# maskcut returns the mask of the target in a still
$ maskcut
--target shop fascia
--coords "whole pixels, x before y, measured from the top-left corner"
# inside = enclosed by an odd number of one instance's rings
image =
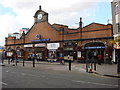
[[[47,45],[47,49],[51,50],[55,50],[58,49],[59,45],[60,47],[60,43],[48,43]]]
[[[120,34],[116,34],[115,36],[114,34],[114,42],[115,40],[114,48],[116,49],[120,49]]]
[[[58,47],[60,46],[60,43],[47,43],[47,49],[51,50],[55,50],[59,48]],[[38,44],[34,44],[35,47],[46,47],[46,44],[44,43],[40,43]],[[24,47],[33,47],[33,44],[28,44],[30,45],[24,45]]]
[[[37,47],[45,47],[46,46],[45,43],[41,43],[39,44],[35,44],[34,46]],[[24,45],[24,47],[33,47],[33,45],[34,44],[30,44],[28,45]]]

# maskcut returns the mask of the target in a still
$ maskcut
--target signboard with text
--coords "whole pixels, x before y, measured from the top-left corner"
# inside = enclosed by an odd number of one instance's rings
[[[59,45],[60,47],[59,43],[48,43],[47,46],[48,49],[58,49]]]

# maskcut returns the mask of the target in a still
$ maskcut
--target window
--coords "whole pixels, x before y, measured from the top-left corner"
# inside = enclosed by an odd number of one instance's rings
[[[119,14],[115,15],[116,23],[120,22],[118,20],[118,15]]]
[[[120,10],[120,6],[118,2],[115,7],[115,15],[119,14]]]

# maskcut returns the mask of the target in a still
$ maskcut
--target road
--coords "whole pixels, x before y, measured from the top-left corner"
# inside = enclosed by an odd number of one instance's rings
[[[48,69],[40,68],[25,67],[15,66],[6,66],[2,67],[2,82],[3,88],[118,88],[118,79],[116,78],[107,77],[94,74],[80,72],[70,71],[60,71]]]
[[[61,70],[64,69],[63,67],[59,65],[39,64],[37,64],[41,66],[38,68],[34,68],[30,66],[31,67],[23,67],[19,65],[17,66],[7,65],[2,67],[1,65],[0,68],[2,68],[2,81],[1,79],[0,84],[2,84],[2,88],[110,88],[116,90],[118,90],[114,88],[118,88],[118,83],[119,79],[118,78],[114,78],[108,77],[103,76],[92,73],[87,73],[81,70],[79,71],[77,71]],[[53,69],[54,66],[57,69]],[[59,70],[56,70],[60,68],[63,68]],[[51,67],[53,68],[50,68]]]

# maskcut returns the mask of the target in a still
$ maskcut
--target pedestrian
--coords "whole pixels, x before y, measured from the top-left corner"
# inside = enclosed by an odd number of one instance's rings
[[[102,57],[101,53],[100,55],[99,53],[97,57],[98,57],[98,64],[101,65]]]
[[[109,55],[107,53],[105,56],[105,63],[108,64],[109,62]]]
[[[34,68],[35,66],[35,62],[36,56],[35,51],[32,55],[33,65]]]
[[[88,58],[90,61],[91,57],[91,52],[89,52],[88,54]]]
[[[112,56],[110,54],[109,59],[109,64],[112,64]]]
[[[3,50],[2,55],[2,63],[4,63],[5,55],[5,50]]]
[[[11,60],[11,62],[15,63],[14,62],[14,53],[12,53]]]
[[[63,53],[60,53],[60,57],[59,55],[60,60],[60,64],[64,65],[65,63],[64,62],[64,58]]]

